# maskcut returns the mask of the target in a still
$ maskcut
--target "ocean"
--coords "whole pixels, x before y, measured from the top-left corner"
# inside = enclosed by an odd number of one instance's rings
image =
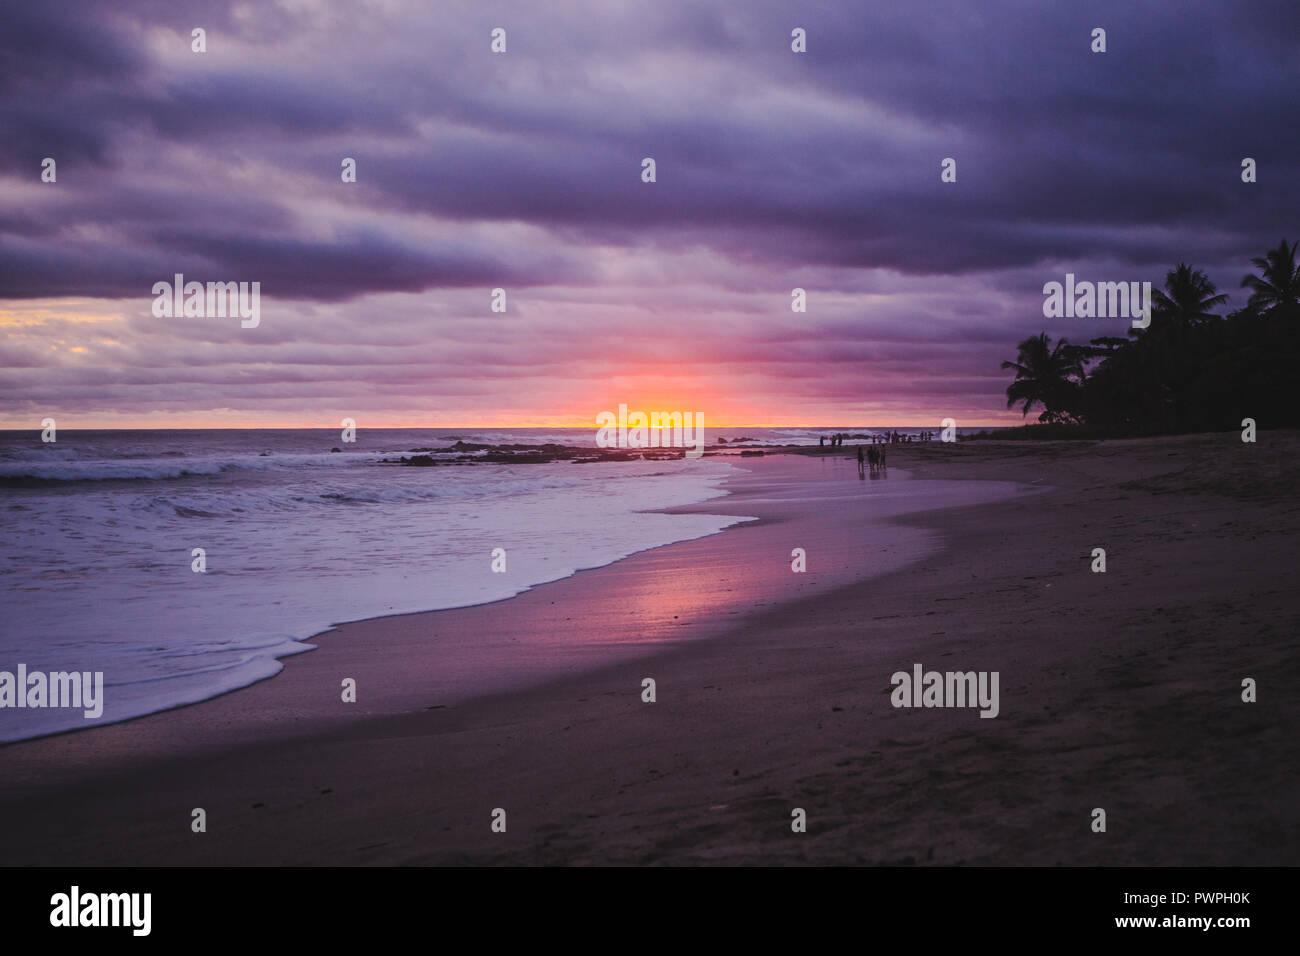
[[[728,516],[658,514],[658,509],[717,498],[733,465],[715,456],[693,460],[459,464],[445,467],[406,467],[391,461],[420,454],[439,461],[472,460],[512,446],[554,444],[595,450],[595,430],[362,429],[346,444],[339,430],[215,430],[67,431],[48,444],[34,430],[0,432],[0,576],[5,594],[0,629],[0,670],[104,672],[105,700],[100,725],[204,699],[275,675],[284,656],[310,649],[304,640],[342,622],[383,615],[466,606],[508,598],[526,589],[660,545],[714,534],[743,519]],[[78,708],[4,709],[0,714],[0,742],[90,726]],[[816,444],[821,434],[854,429],[750,429],[707,429],[708,444]],[[504,548],[506,572],[492,572],[492,552]],[[194,571],[200,548],[205,570]]]

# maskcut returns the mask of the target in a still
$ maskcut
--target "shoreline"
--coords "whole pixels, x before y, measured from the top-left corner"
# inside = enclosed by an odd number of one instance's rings
[[[0,742],[0,750],[66,737],[101,734],[108,730],[174,713],[183,713],[283,678],[288,669],[325,651],[327,656],[340,653],[333,642],[350,638],[355,630],[367,632],[357,643],[358,654],[376,653],[372,666],[393,668],[394,649],[383,641],[384,622],[403,622],[395,626],[421,628],[436,615],[467,613],[479,608],[500,608],[536,592],[572,582],[556,600],[568,600],[587,583],[587,578],[628,562],[649,561],[660,571],[676,562],[679,549],[746,528],[756,528],[807,517],[801,513],[813,504],[804,493],[809,482],[841,486],[852,475],[855,459],[846,453],[811,454],[806,449],[766,454],[762,465],[750,457],[734,462],[737,472],[724,478],[721,493],[697,502],[650,510],[662,514],[703,514],[738,519],[718,531],[640,549],[602,565],[577,569],[565,576],[525,586],[522,590],[494,600],[450,607],[388,613],[341,621],[296,641],[301,648],[274,659],[281,665],[274,673],[209,696],[109,722],[82,726],[41,736]],[[498,659],[492,662],[501,673],[494,679],[482,677],[484,647],[477,638],[471,647],[458,648],[459,654],[471,658],[457,662],[476,684],[448,698],[453,703],[527,689],[566,674],[598,669],[610,663],[608,642],[597,655],[581,654],[566,672],[547,667],[545,662],[532,657],[527,665],[536,672],[525,678]],[[715,592],[711,620],[702,621],[692,637],[677,636],[672,629],[684,625],[664,621],[652,622],[656,633],[644,642],[645,649],[630,647],[628,657],[643,657],[662,647],[719,633],[729,625],[721,615],[736,613],[736,606],[754,603],[742,596],[727,603]],[[763,502],[766,507],[745,508],[754,494],[746,486],[784,483],[795,483],[794,508],[772,509],[770,499]],[[868,502],[868,524],[888,525],[898,513],[907,514],[928,510],[905,493],[900,508],[897,502]],[[411,712],[411,694],[440,693],[423,684],[409,689],[401,701],[358,708],[363,716]],[[910,536],[896,528],[888,540],[905,550],[903,556],[892,560],[905,564],[921,559],[924,552],[941,546],[937,543],[895,540]],[[846,567],[838,568],[838,584],[886,573],[887,569],[876,567],[856,572]],[[270,712],[263,701],[253,707],[258,722],[275,731],[277,720],[293,715]],[[824,571],[804,576],[816,591],[831,588]],[[895,468],[891,480],[900,483],[912,480],[906,471]],[[785,579],[789,558],[775,561]],[[549,590],[534,600],[553,603]],[[311,715],[315,719],[328,719],[319,709]],[[988,493],[995,496],[1001,492],[991,487]],[[113,749],[126,753],[125,745]],[[642,573],[634,564],[633,575]],[[749,510],[765,512],[749,516]],[[146,740],[157,739],[145,732]],[[638,620],[647,627],[644,615]]]
[[[286,703],[255,715],[244,705],[214,707],[272,685],[327,649],[296,656],[275,679],[174,711],[104,728],[6,745],[8,776],[0,790],[8,863],[778,862],[1295,863],[1299,858],[1294,828],[1295,706],[1281,698],[1297,670],[1280,637],[1298,621],[1280,585],[1294,565],[1296,511],[1223,497],[1212,473],[1197,482],[1177,470],[1220,438],[1197,436],[1074,449],[904,446],[890,458],[919,477],[1050,482],[1052,490],[969,507],[914,512],[889,524],[946,538],[946,546],[896,570],[765,603],[745,577],[747,615],[712,612],[704,640],[642,642],[653,654],[608,659],[593,671],[579,664],[528,689],[413,709],[401,693],[360,712],[327,719]],[[1050,534],[1013,535],[1017,521],[1094,528],[1106,518],[1142,544],[1148,574],[1173,562],[1154,599],[1231,606],[1251,636],[1240,648],[1173,608],[1156,608],[1123,572],[1125,548],[1115,546],[1108,576],[1087,574],[1087,548],[1064,559]],[[972,712],[895,710],[888,705],[889,673],[914,661],[1003,671],[1002,716],[980,721]],[[419,650],[418,620],[456,613],[482,621],[543,587],[501,603],[348,623],[349,641],[329,639],[330,650],[388,641],[392,654]],[[671,633],[662,577],[682,560],[618,574],[633,617]],[[1206,845],[1186,847],[1185,833],[1131,792],[1139,781],[1153,788],[1176,818],[1179,795],[1224,817],[1197,828]],[[1248,665],[1273,687],[1256,705],[1212,703],[1204,687]],[[1205,535],[1223,549],[1247,526],[1256,541],[1224,566],[1169,537]],[[697,559],[746,558],[736,539],[752,522],[660,551],[728,540]],[[556,612],[538,599],[520,629],[556,626],[582,606],[575,596]],[[1203,729],[1213,762],[1188,760],[1187,722]],[[1086,813],[1096,805],[1113,806],[1111,834],[1089,834]],[[490,834],[487,813],[499,805],[512,812],[509,834]],[[796,838],[788,828],[790,806],[807,806],[810,832]],[[195,805],[209,809],[209,834],[188,833],[188,811]],[[634,563],[636,556],[543,586],[552,588]],[[642,704],[640,678],[654,671],[659,701]],[[1294,459],[1295,435],[1278,435],[1279,459]],[[1201,781],[1205,793],[1193,794],[1178,782],[1180,772]],[[808,523],[773,519],[764,534]],[[1143,818],[1142,841],[1127,824],[1137,810]],[[102,736],[150,722],[152,732]],[[1172,707],[1183,723],[1165,727],[1160,717]],[[730,495],[691,506],[714,511]],[[1152,671],[1135,681],[1122,663]],[[1151,747],[1147,718],[1167,755]],[[203,721],[166,719],[203,710]],[[1154,492],[1122,487],[1147,480]],[[589,634],[601,655],[611,647]]]
[[[711,467],[701,471],[686,469],[670,479],[676,486],[667,493],[653,476],[649,503],[616,515],[633,527],[626,533],[602,533],[603,523],[592,523],[594,541],[571,540],[537,555],[538,529],[525,528],[520,540],[512,541],[504,526],[486,540],[511,546],[510,574],[481,574],[477,554],[471,555],[453,528],[444,533],[454,545],[433,569],[419,558],[419,543],[397,513],[379,510],[369,520],[389,523],[401,551],[411,550],[413,561],[394,564],[394,555],[378,555],[379,571],[359,567],[340,549],[337,557],[353,565],[336,589],[303,585],[310,575],[292,571],[274,588],[220,587],[188,608],[163,605],[146,618],[136,612],[132,628],[102,627],[100,618],[87,613],[72,621],[33,613],[8,622],[14,636],[82,632],[96,637],[83,646],[130,646],[136,635],[149,635],[168,610],[184,612],[174,625],[188,632],[181,644],[152,649],[185,657],[192,645],[218,649],[216,653],[190,657],[187,671],[166,673],[141,667],[127,653],[125,670],[113,654],[92,655],[78,670],[106,672],[111,683],[104,716],[89,723],[63,710],[0,710],[0,745],[73,732],[83,732],[211,700],[278,676],[286,659],[315,649],[311,642],[345,624],[375,618],[457,609],[508,600],[534,588],[653,549],[721,531],[741,518],[714,519],[705,512],[695,518],[664,518],[662,507],[674,502],[693,503],[724,497],[728,468]],[[48,651],[36,641],[5,641],[9,661],[44,659]],[[186,574],[149,582],[153,597],[182,591],[191,584],[186,555]],[[241,617],[235,621],[222,605],[222,597],[233,599]],[[325,565],[338,542],[314,542],[326,552]],[[116,527],[116,520],[93,514],[86,519]],[[609,478],[627,486],[627,476],[616,473]],[[21,510],[42,511],[35,503],[25,502]],[[228,580],[208,577],[207,584]],[[44,670],[58,670],[51,661]]]

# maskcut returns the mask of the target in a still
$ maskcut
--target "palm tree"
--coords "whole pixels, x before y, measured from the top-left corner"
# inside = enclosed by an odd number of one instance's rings
[[[1175,269],[1167,273],[1165,281],[1165,291],[1155,290],[1153,294],[1153,308],[1182,327],[1197,326],[1220,317],[1209,311],[1226,303],[1228,298],[1226,294],[1218,294],[1216,287],[1201,270],[1194,269],[1181,262]]]
[[[1180,263],[1166,274],[1164,291],[1153,292],[1153,322],[1147,330],[1133,330],[1137,340],[1135,362],[1128,371],[1142,380],[1131,397],[1139,401],[1148,420],[1161,420],[1166,428],[1178,428],[1186,421],[1195,398],[1193,384],[1201,376],[1206,365],[1218,351],[1224,328],[1219,316],[1210,311],[1227,303],[1228,296],[1222,294],[1201,270]]]
[[[1073,420],[1075,401],[1084,374],[1080,349],[1071,345],[1062,337],[1053,348],[1047,333],[1019,342],[1016,362],[1004,361],[1000,367],[1015,370],[1016,378],[1007,389],[1007,408],[1024,401],[1022,412],[1025,416],[1035,404],[1041,404],[1044,409],[1038,420],[1045,422],[1053,422]]]
[[[1278,247],[1267,252],[1265,257],[1258,257],[1251,260],[1261,275],[1249,274],[1242,278],[1241,286],[1250,288],[1252,293],[1247,306],[1257,314],[1296,315],[1300,310],[1300,271],[1296,264],[1297,243],[1288,244],[1284,237]]]

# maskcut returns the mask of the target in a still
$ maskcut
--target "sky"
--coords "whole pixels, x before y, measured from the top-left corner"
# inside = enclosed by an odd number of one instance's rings
[[[186,427],[333,427],[346,416],[362,427],[583,426],[616,408],[695,411],[713,425],[977,425],[1021,422],[1004,397],[1017,341],[1043,331],[1075,341],[1124,333],[1128,319],[1043,318],[1043,284],[1073,273],[1081,280],[1155,282],[1181,260],[1205,270],[1239,308],[1251,257],[1300,234],[1300,6],[1294,0],[1060,3],[995,0],[660,2],[255,2],[8,0],[0,19],[0,427]],[[180,273],[189,281],[260,282],[260,320],[153,315],[153,285]],[[1257,160],[1257,183],[1241,182],[1244,157]],[[793,288],[806,289],[807,312],[791,311]],[[956,160],[956,182],[941,182],[943,159]],[[356,182],[342,182],[343,158],[356,160]],[[506,312],[492,312],[492,289],[505,289]],[[806,30],[806,53],[791,50],[793,29]],[[1095,27],[1106,29],[1106,52],[1092,52]],[[493,29],[505,30],[505,53],[491,51]],[[642,182],[643,158],[655,159],[655,182]],[[193,28],[205,30],[206,52],[192,51]],[[41,181],[44,159],[55,159],[55,182]]]

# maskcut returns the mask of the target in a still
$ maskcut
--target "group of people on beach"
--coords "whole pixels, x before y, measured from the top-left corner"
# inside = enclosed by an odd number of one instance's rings
[[[879,444],[890,444],[918,442],[928,442],[934,439],[934,431],[923,430],[914,436],[903,435],[896,431],[888,431],[883,435],[871,435],[872,446]],[[829,436],[823,435],[819,437],[819,446],[824,447],[841,447],[848,435],[839,433]]]
[[[920,432],[916,436],[902,435],[898,431],[886,432],[883,437],[872,435],[872,443],[897,444],[895,443],[927,442],[932,440],[934,435],[932,431],[925,430]]]
[[[858,445],[857,450],[858,468],[860,477],[865,477],[868,466],[872,475],[886,468],[886,445],[906,440],[896,432],[890,432],[883,436],[871,435],[871,444],[867,446],[864,454],[864,446]],[[819,436],[819,447],[841,447],[848,435],[840,433],[829,436]]]
[[[886,458],[887,450],[885,446],[874,444],[867,446],[865,456],[862,445],[857,448],[858,468],[860,477],[865,477],[867,465],[873,474],[880,470],[887,468]]]
[[[882,477],[887,467],[887,446],[891,444],[918,442],[928,442],[934,439],[935,432],[926,430],[913,435],[903,435],[896,431],[888,431],[883,434],[874,434],[870,436],[870,444],[865,446],[859,445],[857,449],[858,470],[860,476],[865,478],[868,472],[874,477],[879,473]],[[849,434],[837,433],[829,436],[820,436],[819,443],[821,447],[842,447]],[[855,436],[863,439],[868,436]]]

